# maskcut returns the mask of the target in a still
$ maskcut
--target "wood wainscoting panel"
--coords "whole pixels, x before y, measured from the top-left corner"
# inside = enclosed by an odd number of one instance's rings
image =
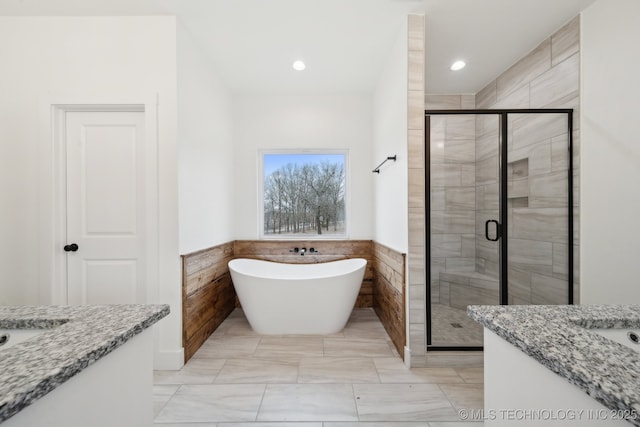
[[[247,258],[289,263],[318,263],[350,258],[363,258],[367,260],[367,265],[359,295],[356,301],[355,308],[373,307],[373,267],[372,248],[373,242],[369,240],[288,240],[284,241],[268,240],[237,240],[235,243],[234,258]],[[306,248],[307,251],[303,257],[300,253],[289,252],[295,248]],[[310,248],[314,248],[317,253],[309,253]]]
[[[234,245],[232,241],[224,244],[182,256],[183,268],[183,344],[186,363],[207,339],[235,308],[235,293],[227,264],[234,256]]]
[[[373,307],[400,355],[404,355],[404,348],[406,344],[406,321],[405,298],[406,269],[405,265],[406,254],[400,253],[380,244],[373,242],[373,266],[374,272]]]

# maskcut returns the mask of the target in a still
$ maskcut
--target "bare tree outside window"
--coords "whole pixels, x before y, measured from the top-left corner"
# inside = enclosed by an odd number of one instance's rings
[[[264,214],[263,233],[266,238],[280,235],[321,236],[325,237],[332,236],[340,237],[346,235],[345,212],[345,154],[263,154],[263,210]]]

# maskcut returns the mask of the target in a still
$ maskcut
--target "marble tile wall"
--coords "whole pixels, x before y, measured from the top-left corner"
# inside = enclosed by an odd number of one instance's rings
[[[424,69],[425,47],[425,15],[409,15],[407,23],[408,69],[407,99],[408,103],[408,146],[407,150],[408,166],[408,239],[407,274],[408,298],[408,324],[406,342],[409,354],[405,354],[405,362],[412,367],[415,361],[424,361],[426,350],[426,315],[425,292],[426,287],[425,276],[425,236],[426,230],[425,211],[424,124]]]
[[[509,270],[510,302],[524,304],[561,304],[567,302],[567,201],[568,139],[565,115],[515,115],[510,118],[509,177]],[[574,108],[574,259],[576,304],[578,299],[579,278],[577,274],[579,262],[578,244],[579,206],[579,138],[579,40],[580,20],[577,16],[476,94],[476,108]],[[492,210],[496,209],[497,181],[489,171],[489,164],[493,165],[492,151],[496,145],[496,134],[486,122],[477,122],[476,156],[478,161],[476,169],[476,197],[478,204],[476,227],[476,271],[491,275],[497,274],[497,245],[480,238],[484,233],[484,221]]]
[[[448,304],[449,287],[447,282],[441,281],[440,272],[475,272],[475,239],[476,183],[479,165],[475,161],[476,156],[475,149],[476,120],[475,116],[430,116],[430,192],[431,196],[430,215],[430,233],[432,269],[431,278],[431,302]],[[473,95],[429,95],[425,95],[425,109],[473,109],[475,104]]]

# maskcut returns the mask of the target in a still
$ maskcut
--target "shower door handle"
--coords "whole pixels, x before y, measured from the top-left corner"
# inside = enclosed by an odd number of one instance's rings
[[[490,241],[497,241],[500,239],[501,235],[501,227],[498,221],[496,220],[487,220],[485,223],[485,238]],[[491,223],[495,223],[496,227],[496,237],[494,238],[490,238],[489,233],[489,224]]]

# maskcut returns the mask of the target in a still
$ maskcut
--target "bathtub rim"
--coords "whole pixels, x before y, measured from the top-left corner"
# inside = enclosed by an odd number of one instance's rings
[[[366,267],[369,262],[367,259],[359,257],[355,258],[347,258],[322,262],[311,262],[299,263],[283,262],[242,257],[244,258],[236,258],[228,262],[228,268],[239,274],[255,278],[282,280],[282,281],[305,280],[319,279],[345,275]],[[240,269],[235,267],[236,264],[245,263],[247,262],[265,265],[274,265],[283,266],[290,271],[295,270],[309,270],[311,266],[324,269],[330,274],[319,274],[309,275],[307,271],[306,274],[298,276],[284,276],[280,274],[260,274],[260,270],[254,270]],[[335,266],[339,264],[353,264],[353,267],[348,269],[344,268],[339,270],[337,269],[333,271],[330,270],[330,264]]]

